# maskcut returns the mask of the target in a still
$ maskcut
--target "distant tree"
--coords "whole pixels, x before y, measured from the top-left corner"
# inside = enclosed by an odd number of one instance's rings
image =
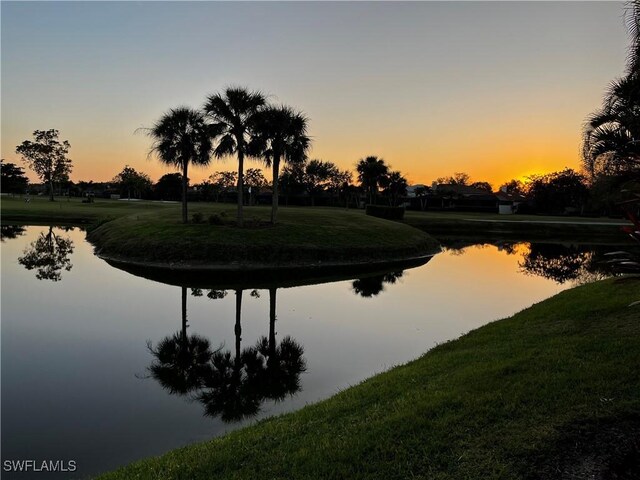
[[[305,173],[303,164],[291,164],[284,167],[281,175],[280,176],[280,185],[282,192],[285,196],[286,202],[288,204],[289,195],[300,195],[304,193],[305,189]]]
[[[389,199],[390,205],[395,206],[399,205],[401,198],[406,195],[408,184],[406,178],[402,175],[400,171],[393,171],[382,177],[381,184],[383,188],[383,192]]]
[[[67,157],[70,146],[69,142],[65,140],[61,142],[58,139],[59,134],[58,130],[51,129],[45,131],[39,130],[33,131],[34,141],[27,140],[15,148],[17,153],[22,156],[23,161],[35,172],[42,181],[48,184],[50,201],[54,201],[54,183],[63,179],[71,173],[72,169],[72,160]]]
[[[470,184],[469,186],[477,189],[486,191],[492,194],[493,190],[493,189],[492,185],[488,182],[482,181],[478,181]]]
[[[316,196],[328,189],[332,178],[337,175],[339,171],[337,166],[331,162],[326,162],[321,160],[315,159],[310,161],[305,165],[304,180],[306,188],[311,198],[311,203],[314,207]]]
[[[214,152],[217,157],[236,155],[238,160],[238,175],[237,179],[238,205],[237,222],[238,226],[243,227],[244,158],[251,155],[248,147],[251,140],[254,117],[266,102],[265,96],[260,92],[250,91],[245,88],[229,87],[222,94],[217,93],[208,97],[204,110],[206,114],[214,123],[216,130],[221,136]]]
[[[182,223],[188,223],[187,201],[188,175],[189,163],[200,166],[209,165],[213,149],[213,140],[217,133],[215,128],[205,122],[203,115],[198,111],[185,107],[180,107],[171,110],[163,115],[152,128],[147,130],[148,135],[154,140],[149,154],[155,154],[162,163],[181,169],[182,179]]]
[[[390,168],[385,164],[384,160],[374,156],[370,156],[360,160],[356,166],[356,170],[358,174],[358,180],[363,188],[367,190],[370,204],[374,204],[375,203],[379,185],[381,181],[388,172]]]
[[[251,168],[246,171],[245,176],[245,184],[247,189],[251,189],[250,192],[250,203],[255,200],[260,193],[260,191],[267,187],[268,183],[261,169]]]
[[[436,181],[437,184],[447,184],[460,185],[464,186],[469,185],[470,180],[470,176],[463,172],[456,172],[453,176],[445,177],[439,177]]]
[[[51,225],[47,233],[40,233],[39,237],[29,245],[29,247],[24,251],[24,255],[18,258],[18,262],[28,270],[37,269],[36,277],[40,280],[47,279],[55,282],[60,280],[62,270],[71,271],[72,265],[69,257],[73,251],[73,241],[69,238],[61,237],[55,234]]]
[[[339,170],[336,166],[336,169],[332,171],[327,183],[327,188],[331,195],[338,197],[338,202],[341,202],[341,198],[345,201],[345,205],[348,209],[349,202],[352,196],[353,191],[356,187],[352,185],[352,172],[348,170]]]
[[[547,213],[566,213],[571,210],[577,211],[582,210],[588,197],[588,190],[585,177],[571,169],[567,168],[559,172],[554,172],[549,174],[530,177],[528,187],[527,197],[534,202],[536,210]]]
[[[422,211],[424,211],[426,207],[427,197],[428,194],[430,190],[428,187],[423,186],[419,186],[415,188],[414,192],[416,196],[420,201],[420,206]]]
[[[24,169],[12,163],[6,163],[3,158],[0,162],[0,188],[3,193],[20,194],[25,193],[28,186],[28,179],[24,174]]]
[[[501,191],[504,188],[508,194],[526,196],[526,188],[525,184],[521,181],[516,179],[513,179],[501,185],[500,187]]]
[[[132,192],[136,198],[141,198],[143,193],[151,188],[152,183],[148,175],[141,172],[137,172],[133,167],[126,165],[121,172],[114,177],[112,182],[115,183],[121,192],[126,192],[127,198],[130,199]]]
[[[161,200],[166,200],[179,201],[181,198],[183,179],[180,173],[164,174],[154,186],[155,196]]]
[[[311,141],[307,133],[308,118],[302,113],[295,111],[291,108],[286,106],[268,106],[257,113],[253,120],[255,134],[251,144],[253,155],[262,157],[266,165],[272,168],[272,188],[273,192],[272,203],[271,223],[275,224],[277,215],[279,195],[280,162],[284,161],[288,164],[304,163]]]
[[[209,176],[209,181],[211,185],[212,190],[215,196],[215,201],[218,202],[221,193],[224,193],[232,190],[236,187],[237,181],[237,172],[231,171],[217,171]]]

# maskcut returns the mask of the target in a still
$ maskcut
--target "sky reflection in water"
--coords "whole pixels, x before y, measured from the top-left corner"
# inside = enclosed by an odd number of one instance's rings
[[[52,233],[73,245],[56,279],[37,280],[38,268],[28,270],[17,260],[25,256],[25,250],[49,234],[49,227],[28,227],[23,231],[2,227],[2,459],[76,459],[79,476],[97,473],[146,456],[217,435],[260,418],[301,407],[327,397],[374,374],[419,356],[431,347],[492,321],[512,314],[589,276],[597,263],[592,248],[514,244],[476,246],[442,252],[421,267],[375,277],[273,290],[243,291],[240,317],[237,317],[238,293],[217,291],[184,289],[129,275],[94,256],[82,230],[53,228]],[[200,360],[204,367],[186,380],[173,372],[169,376],[186,382],[181,388],[153,374],[153,365],[163,364],[156,354],[163,340],[175,341],[163,360],[186,362],[178,353],[183,333],[204,340],[209,350]]]

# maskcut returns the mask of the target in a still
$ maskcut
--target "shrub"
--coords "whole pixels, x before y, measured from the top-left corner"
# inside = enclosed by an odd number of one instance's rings
[[[201,212],[197,212],[192,215],[192,222],[195,224],[199,224],[204,223],[204,217],[202,213]]]
[[[404,216],[405,211],[405,207],[396,207],[380,205],[374,205],[370,204],[366,206],[366,213],[367,215],[390,220],[402,220]]]
[[[220,215],[213,213],[215,214],[211,214],[208,218],[208,223],[211,225],[221,225],[223,222],[223,220]]]

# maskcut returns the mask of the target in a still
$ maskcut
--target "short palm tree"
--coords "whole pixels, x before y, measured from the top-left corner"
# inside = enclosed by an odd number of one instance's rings
[[[297,112],[286,106],[270,106],[263,109],[255,116],[253,126],[254,136],[250,148],[254,156],[259,156],[263,158],[267,166],[272,168],[273,187],[272,202],[271,223],[275,224],[278,210],[279,180],[279,171],[281,159],[290,164],[299,164],[304,162],[310,145],[310,139],[307,133],[307,119],[303,113]]]
[[[260,109],[265,105],[266,99],[262,93],[254,91],[249,91],[245,88],[229,87],[222,94],[217,93],[208,97],[204,109],[205,113],[213,122],[217,132],[220,136],[219,142],[214,151],[216,157],[222,157],[230,155],[236,155],[238,160],[238,176],[237,181],[238,207],[237,220],[238,226],[243,226],[244,158],[250,155],[248,148],[251,138],[251,127],[254,123],[253,118]]]
[[[376,196],[378,191],[378,187],[382,179],[388,172],[388,167],[383,160],[375,156],[368,156],[358,162],[356,169],[358,173],[358,179],[362,186],[367,190],[369,197],[369,203],[371,204],[375,203]]]
[[[180,168],[182,176],[182,223],[188,223],[187,201],[188,167],[190,163],[201,166],[209,164],[213,150],[213,140],[215,136],[215,127],[206,123],[203,115],[199,111],[184,107],[180,107],[171,110],[163,115],[157,123],[151,128],[147,129],[147,133],[154,141],[149,154],[155,154],[162,163]]]

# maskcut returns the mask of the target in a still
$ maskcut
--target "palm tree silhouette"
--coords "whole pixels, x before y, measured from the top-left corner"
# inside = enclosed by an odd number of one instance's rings
[[[285,106],[270,106],[261,110],[254,118],[254,137],[251,143],[250,148],[254,156],[261,156],[264,160],[267,167],[272,167],[273,188],[272,201],[271,223],[275,225],[278,207],[280,161],[284,160],[291,164],[299,164],[304,162],[310,145],[310,139],[307,135],[307,119],[303,114]]]
[[[51,225],[47,233],[42,232],[36,240],[29,245],[24,251],[24,255],[18,258],[18,262],[28,270],[36,269],[36,278],[41,279],[51,280],[55,282],[60,280],[62,270],[71,271],[72,265],[69,257],[73,252],[73,243],[71,239],[57,236],[53,231],[53,227]]]
[[[172,394],[184,395],[200,388],[203,383],[203,379],[209,371],[209,364],[212,354],[209,341],[205,338],[195,334],[191,336],[187,335],[187,288],[182,286],[182,327],[180,331],[161,340],[155,348],[148,342],[148,348],[156,360],[148,368],[150,375]]]
[[[248,146],[251,139],[253,119],[257,112],[265,105],[266,99],[262,93],[254,91],[249,91],[245,88],[229,87],[221,94],[217,93],[208,97],[204,110],[207,116],[211,118],[216,128],[216,133],[220,133],[220,140],[214,152],[217,157],[223,157],[229,155],[236,155],[238,160],[238,177],[237,182],[238,202],[237,225],[243,227],[244,158],[250,155]]]
[[[617,174],[629,172],[640,168],[640,0],[635,0],[627,3],[625,18],[631,41],[625,75],[611,83],[605,95],[602,108],[594,113],[588,118],[583,131],[583,161],[586,169],[592,176],[600,173]]]
[[[369,203],[374,205],[378,191],[378,187],[382,179],[388,172],[388,167],[384,162],[384,160],[374,156],[368,156],[358,162],[356,169],[358,173],[358,179],[362,186],[367,190],[369,197]]]
[[[261,337],[256,344],[255,348],[262,358],[264,363],[260,373],[260,385],[263,397],[278,401],[282,400],[288,395],[292,395],[300,390],[300,374],[306,371],[306,362],[303,356],[304,348],[289,336],[285,337],[278,346],[276,339],[275,325],[276,319],[276,288],[269,288],[270,307],[269,312],[269,337]]]
[[[203,378],[202,389],[197,398],[204,406],[206,416],[219,416],[223,421],[228,422],[238,421],[252,416],[258,413],[262,399],[258,385],[261,363],[255,348],[241,349],[242,334],[241,321],[242,290],[236,290],[236,317],[234,329],[235,337],[235,353],[233,357],[230,351],[218,350],[212,354],[207,374]]]
[[[198,111],[185,107],[181,107],[170,110],[163,115],[157,123],[151,128],[147,129],[147,133],[154,141],[149,154],[155,153],[162,163],[180,168],[182,176],[182,223],[188,223],[187,201],[188,167],[190,163],[203,166],[209,164],[213,148],[213,140],[217,134],[216,127],[206,123],[203,115]]]

